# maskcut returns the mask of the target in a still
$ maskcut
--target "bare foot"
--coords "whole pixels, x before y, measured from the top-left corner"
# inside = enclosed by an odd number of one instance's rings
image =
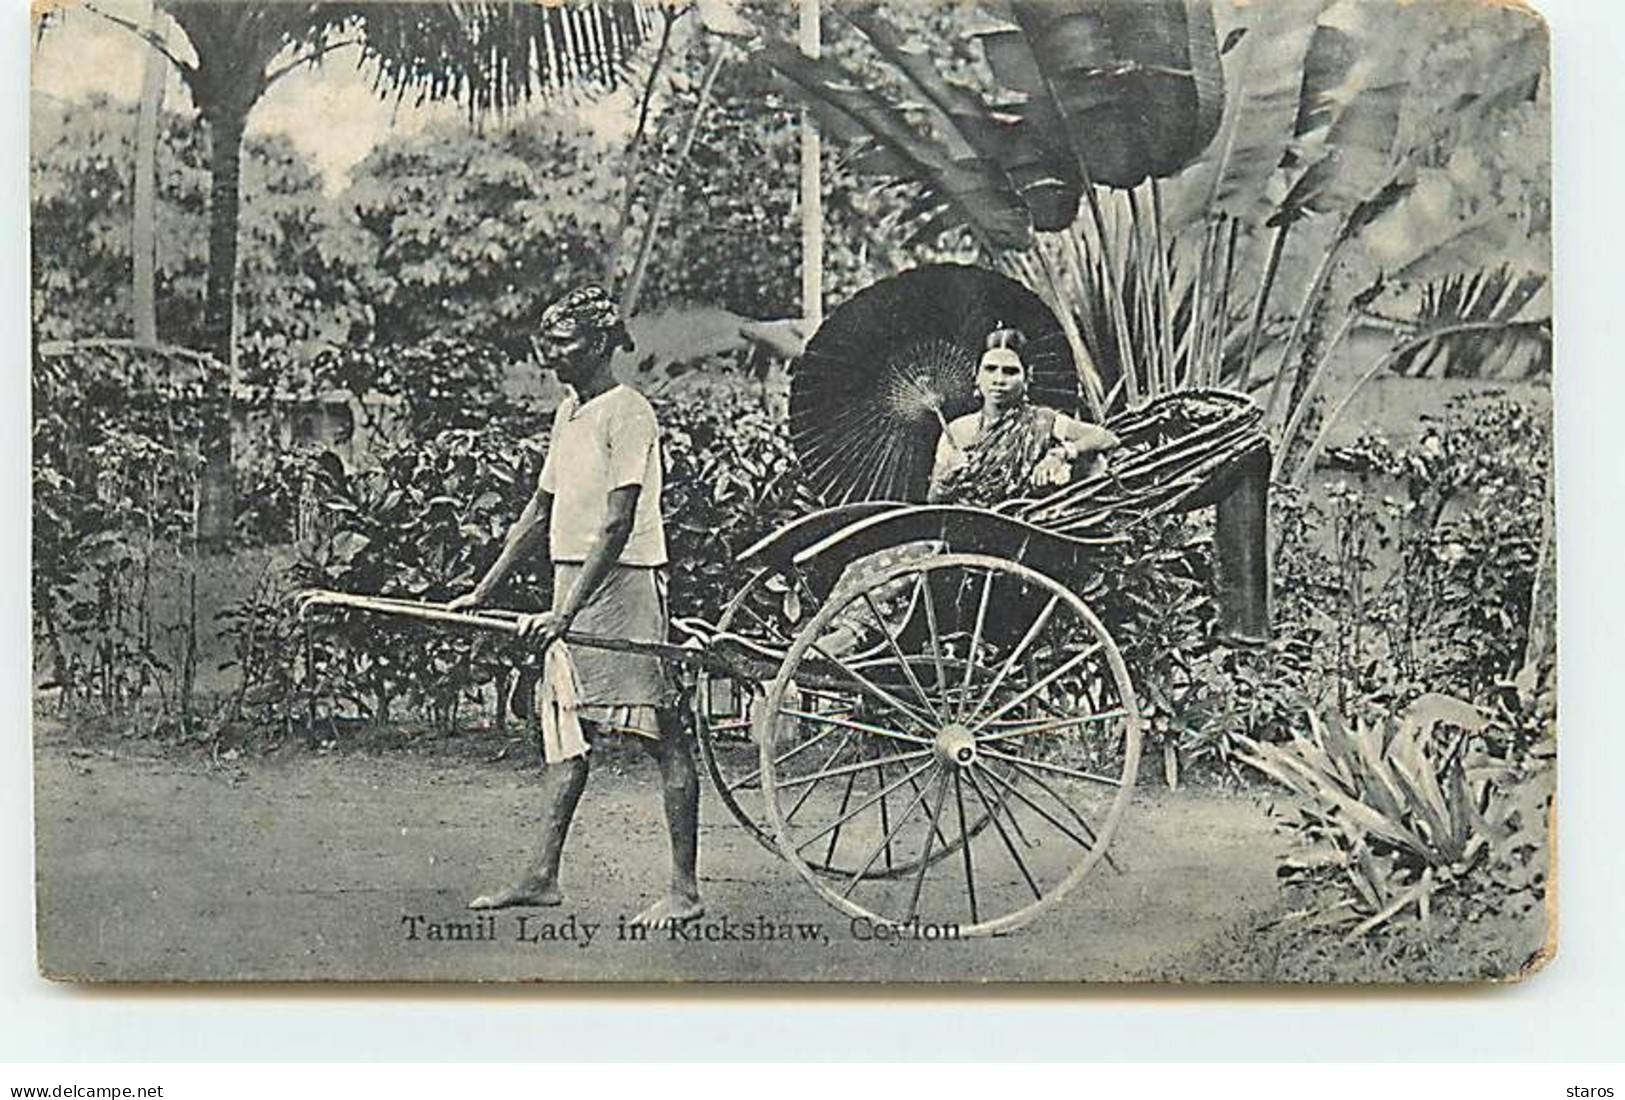
[[[556,885],[548,885],[526,881],[489,894],[480,895],[468,903],[468,908],[473,910],[496,909],[515,907],[556,907],[563,903],[562,893]]]
[[[704,908],[698,897],[678,894],[671,894],[656,901],[632,918],[631,924],[655,928],[674,923],[681,923],[703,916]]]

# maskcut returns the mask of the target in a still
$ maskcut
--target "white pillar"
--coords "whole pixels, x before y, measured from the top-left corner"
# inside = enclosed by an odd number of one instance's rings
[[[133,326],[136,343],[143,347],[154,347],[157,342],[155,319],[156,226],[156,155],[159,127],[169,62],[150,44],[145,52],[142,90],[138,114],[132,228],[133,285],[132,290]],[[146,26],[153,35],[163,36],[165,31],[164,17],[158,4],[153,2]]]
[[[810,337],[823,318],[823,227],[821,181],[821,141],[815,116],[809,107],[802,107],[800,123],[801,143],[801,168],[800,197],[802,217],[802,313],[809,326],[806,335]],[[821,55],[820,0],[800,0],[799,45],[804,55],[816,59]]]

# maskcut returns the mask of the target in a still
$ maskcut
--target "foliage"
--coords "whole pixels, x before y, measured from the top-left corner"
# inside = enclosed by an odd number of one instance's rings
[[[320,356],[313,369],[317,383],[354,395],[375,395],[402,403],[405,423],[397,427],[409,439],[426,439],[451,429],[475,429],[495,423],[510,427],[529,413],[506,395],[502,387],[509,361],[499,349],[488,343],[438,335],[410,345],[347,345],[329,349]]]
[[[1153,747],[1162,749],[1164,780],[1176,786],[1183,772],[1235,771],[1233,759],[1238,737],[1273,741],[1284,736],[1303,708],[1325,691],[1324,682],[1314,674],[1309,645],[1287,627],[1266,645],[1239,645],[1219,633],[1211,530],[1198,516],[1180,516],[1137,527],[1104,565],[1089,594],[1091,605],[1109,625],[1139,688]]]
[[[131,234],[135,133],[135,108],[98,97],[73,105],[42,100],[35,103],[30,164],[33,318],[38,338],[46,340],[125,335],[131,330]],[[314,342],[346,339],[352,326],[370,322],[372,248],[366,237],[345,223],[322,193],[319,177],[283,137],[249,139],[244,150],[240,309],[243,347],[254,355],[303,350]],[[202,295],[206,272],[207,148],[197,121],[165,113],[157,163],[158,238],[157,304],[159,339],[184,347],[202,342]]]
[[[1139,528],[1094,584],[1090,598],[1110,624],[1143,692],[1151,731],[1164,748],[1170,782],[1185,768],[1232,764],[1238,738],[1272,742],[1288,737],[1306,709],[1349,706],[1363,698],[1395,710],[1430,690],[1490,702],[1516,693],[1527,662],[1543,516],[1549,506],[1550,428],[1544,416],[1505,396],[1457,399],[1439,418],[1424,417],[1416,442],[1399,446],[1373,435],[1333,453],[1339,479],[1312,495],[1284,485],[1272,491],[1274,639],[1264,646],[1238,646],[1218,636],[1208,536],[1199,519],[1188,517]]]
[[[1243,739],[1242,760],[1286,786],[1295,798],[1284,822],[1305,848],[1282,866],[1283,879],[1312,891],[1314,918],[1352,925],[1351,936],[1364,935],[1414,908],[1424,926],[1439,895],[1454,894],[1467,906],[1469,915],[1528,909],[1543,899],[1546,883],[1545,816],[1551,793],[1550,776],[1496,756],[1488,720],[1476,709],[1452,697],[1434,694],[1420,697],[1397,717],[1346,722],[1335,712],[1323,717],[1310,710],[1308,735],[1297,730],[1288,744],[1269,744]]]
[[[569,117],[539,116],[481,133],[465,127],[448,126],[380,144],[355,170],[352,184],[340,199],[375,243],[381,282],[374,332],[394,345],[412,346],[434,335],[489,342],[517,360],[530,355],[531,322],[539,309],[574,284],[598,277],[619,191],[610,156],[589,130]]]
[[[1504,169],[1520,149],[1540,140],[1527,122],[1544,73],[1545,41],[1524,16],[1490,16],[1451,69],[1433,68],[1433,58],[1458,49],[1456,24],[1423,5],[1384,12],[1344,0],[1243,5],[1123,4],[1108,0],[1080,0],[1063,11],[1015,3],[1001,23],[978,31],[987,71],[943,75],[936,41],[913,41],[873,5],[847,12],[847,21],[896,77],[901,92],[860,79],[841,60],[808,61],[786,42],[769,39],[763,55],[825,113],[833,132],[854,142],[854,164],[885,178],[922,186],[920,237],[967,226],[986,256],[1046,295],[1063,319],[1095,414],[1182,387],[1268,388],[1272,425],[1283,438],[1277,460],[1290,456],[1326,367],[1352,325],[1332,329],[1329,319],[1374,306],[1401,311],[1394,348],[1415,351],[1470,337],[1481,343],[1544,332],[1548,318],[1481,293],[1472,328],[1438,320],[1466,297],[1450,284],[1518,240],[1544,240],[1550,211],[1527,189],[1483,187],[1488,161]],[[1547,262],[1539,245],[1516,254],[1515,284],[1543,283]],[[1452,151],[1465,145],[1490,151],[1475,162],[1455,162]],[[998,95],[1020,93],[1014,113],[994,109]],[[1276,287],[1303,288],[1286,303],[1275,302]]]
[[[1319,580],[1302,577],[1331,618],[1344,682],[1358,692],[1393,691],[1400,695],[1435,689],[1483,699],[1510,681],[1522,665],[1531,623],[1533,589],[1550,490],[1551,430],[1545,418],[1506,398],[1455,402],[1442,419],[1425,418],[1416,443],[1400,447],[1371,435],[1332,456],[1340,468],[1367,481],[1363,491],[1339,481],[1328,495],[1332,542],[1322,565],[1308,564]]]
[[[192,599],[196,582],[196,549],[190,542],[201,466],[197,443],[206,421],[221,416],[220,402],[205,400],[219,380],[184,355],[92,344],[37,348],[33,369],[33,608],[36,634],[44,639],[52,668],[46,685],[57,688],[64,705],[95,705],[110,713],[129,713],[151,688],[189,723],[198,653],[198,630]],[[179,587],[182,598],[172,602],[159,597],[162,586]],[[183,609],[167,620],[159,612],[165,603]]]
[[[377,468],[351,472],[329,453],[309,458],[309,475],[321,517],[302,543],[288,579],[294,587],[315,587],[439,602],[468,590],[499,550],[508,525],[530,497],[541,450],[534,442],[489,429],[448,429],[383,454]],[[516,653],[490,639],[474,639],[427,626],[358,614],[347,616],[301,654],[294,651],[284,658],[304,659],[331,694],[331,703],[347,704],[380,721],[388,720],[398,698],[428,713],[438,728],[451,728],[458,699],[466,688],[496,679],[499,672],[518,663]],[[533,577],[521,578],[506,596],[509,603],[532,610],[545,606],[545,587]]]
[[[240,697],[264,720],[288,728],[313,726],[343,715],[383,721],[413,710],[441,731],[455,728],[459,706],[491,684],[502,701],[514,672],[527,664],[527,654],[502,638],[358,613],[335,612],[307,637],[286,599],[268,596],[310,586],[436,602],[466,592],[501,550],[503,536],[531,495],[546,440],[489,424],[482,427],[442,427],[380,452],[377,467],[350,471],[330,453],[290,453],[289,470],[315,509],[289,566],[227,612],[226,625],[243,683]],[[658,399],[667,487],[663,502],[671,561],[672,614],[712,616],[747,579],[732,559],[745,545],[811,506],[796,481],[782,412],[737,385],[726,383],[685,388]],[[496,598],[502,606],[525,610],[548,606],[550,580],[539,561]]]
[[[691,391],[661,400],[657,408],[663,431],[662,445],[666,468],[663,506],[672,568],[671,595],[673,615],[714,617],[748,578],[734,560],[738,553],[764,535],[816,507],[799,478],[784,415],[753,395],[729,385]]]

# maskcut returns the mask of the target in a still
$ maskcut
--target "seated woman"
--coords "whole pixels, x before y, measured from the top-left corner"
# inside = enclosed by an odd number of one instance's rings
[[[1028,401],[1029,376],[1020,354],[1027,341],[1021,332],[1002,327],[989,334],[975,381],[983,400],[982,411],[952,420],[938,442],[929,489],[929,502],[993,506],[1011,498],[1029,497],[1069,483],[1077,473],[1089,474],[1104,462],[1102,454],[1120,444],[1114,433]],[[819,646],[826,655],[840,657],[881,643],[872,614],[859,605],[837,615]],[[921,539],[865,556],[847,567],[847,576],[942,552],[945,545],[936,541]],[[870,595],[896,634],[912,612],[915,589],[905,577]]]
[[[1100,456],[1120,443],[1117,437],[1105,428],[1074,419],[1055,410],[1031,404],[1028,398],[1029,377],[1021,353],[1027,340],[1015,329],[997,329],[988,336],[975,381],[983,401],[981,410],[949,422],[937,445],[928,499],[933,502],[991,506],[1008,499],[1029,496],[1069,483],[1078,472],[1089,473],[1103,461]]]

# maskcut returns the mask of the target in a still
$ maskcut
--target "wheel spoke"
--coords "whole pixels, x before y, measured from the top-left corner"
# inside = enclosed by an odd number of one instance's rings
[[[883,790],[880,799],[880,822],[883,835],[889,830],[889,808],[886,795]],[[887,840],[885,847],[885,865],[888,872],[894,868],[894,861],[890,842]],[[886,774],[884,766],[877,771],[877,782],[884,787]]]
[[[1076,654],[1018,695],[1005,703],[996,711],[971,728],[973,734],[984,728],[990,723],[1029,699],[1103,648],[1103,643],[1097,643]]]
[[[972,923],[980,923],[971,849],[971,838],[967,828],[963,792],[963,783],[960,773],[957,769],[953,772],[953,778],[959,828],[960,828],[966,886]]]
[[[991,780],[996,782],[1007,791],[1026,805],[1034,812],[1087,851],[1092,851],[1094,847],[1093,839],[1087,839],[1077,834],[1021,791],[1009,780],[985,763],[980,766]]]
[[[975,737],[978,742],[998,741],[1029,737],[1079,725],[1125,717],[1129,713],[1124,709],[1120,708],[1109,711],[1093,713],[1065,718],[1049,716],[1006,723],[997,732],[983,733]],[[989,722],[983,725],[983,729],[998,723]]]
[[[1036,638],[1046,624],[1060,600],[1060,595],[1053,595],[1031,625],[1022,639],[1009,655],[992,681],[979,699],[972,711],[968,722],[974,723],[1004,680],[1015,666],[1026,649]]]
[[[877,685],[837,658],[832,657],[816,642],[810,647],[818,655],[838,668],[850,679],[869,694],[900,712],[927,726],[934,724],[932,719]]]
[[[781,764],[809,748],[834,735],[836,731],[833,727],[788,750],[783,754],[774,758],[775,765]],[[728,785],[729,793],[737,790],[760,777],[762,769],[759,765],[755,770],[735,782]]]
[[[948,845],[948,841],[939,828],[933,822],[933,828],[937,840],[946,848]],[[915,781],[911,780],[910,785],[911,789],[918,793],[922,790]]]
[[[941,722],[941,717],[920,683],[908,659],[903,653],[880,611],[868,590],[864,590],[862,597],[871,615],[875,619],[891,650],[895,655],[912,689],[931,715],[934,721]]]
[[[743,603],[740,609],[762,627],[768,636],[778,636],[779,632],[774,626],[766,621],[754,608],[750,607],[748,603]]]
[[[936,683],[945,714],[948,707],[947,676],[943,661],[941,638],[934,601],[927,579],[927,572],[923,570],[917,576],[917,586],[924,609],[928,627],[930,647],[937,674]]]
[[[1009,763],[1046,771],[1072,778],[1118,788],[1122,785],[1120,779],[1077,770],[1039,760],[1005,754],[984,745],[978,751],[983,755]]]
[[[933,743],[931,739],[861,722],[840,716],[801,711],[796,709],[781,707],[780,714],[823,723],[874,735],[921,745],[929,745]]]
[[[1020,763],[1011,765],[1019,776],[1027,779],[1049,795],[1070,814],[1091,844],[1098,843],[1098,834],[1083,814],[1041,777]],[[1105,862],[1115,870],[1121,870],[1109,852],[1104,855]]]
[[[843,775],[855,775],[860,772],[893,763],[900,763],[930,755],[930,750],[919,749],[883,758],[863,761],[780,781],[776,784],[781,790]]]
[[[912,920],[917,916],[919,903],[926,875],[929,868],[933,842],[939,834],[939,821],[946,798],[947,786],[947,771],[941,771],[937,778],[934,806],[930,818],[930,826],[926,838],[926,844],[913,885],[908,912],[908,919]]]
[[[1006,848],[1032,892],[1036,900],[1041,900],[1043,895],[996,813],[974,772],[966,772],[974,790],[983,805]]]
[[[906,773],[904,777],[887,785],[877,794],[871,796],[852,810],[816,831],[795,845],[795,851],[799,852],[827,834],[871,807],[884,796],[891,793],[930,768],[932,764],[928,761],[911,772]]]
[[[821,770],[827,770],[852,741],[854,734],[848,731],[843,733],[841,742],[823,763]],[[785,823],[789,823],[804,804],[816,788],[816,784],[808,786],[785,816]]]
[[[837,814],[844,814],[850,802],[858,772],[851,772],[848,778]],[[839,826],[831,833],[829,845],[825,854],[824,862],[826,866],[832,865],[834,856],[842,830]]]
[[[928,788],[917,788],[917,794],[899,817],[893,829],[884,835],[881,842],[870,855],[867,860],[851,878],[841,892],[841,896],[848,897],[867,873],[884,848],[888,847],[905,825],[914,812],[924,801]],[[927,764],[921,768],[921,773],[932,765]],[[910,774],[910,779],[919,772]]]
[[[986,570],[984,583],[979,601],[973,632],[965,659],[965,668],[961,686],[961,699],[955,709],[955,719],[964,718],[974,672],[977,653],[985,623],[985,619],[995,576],[992,570]]]

